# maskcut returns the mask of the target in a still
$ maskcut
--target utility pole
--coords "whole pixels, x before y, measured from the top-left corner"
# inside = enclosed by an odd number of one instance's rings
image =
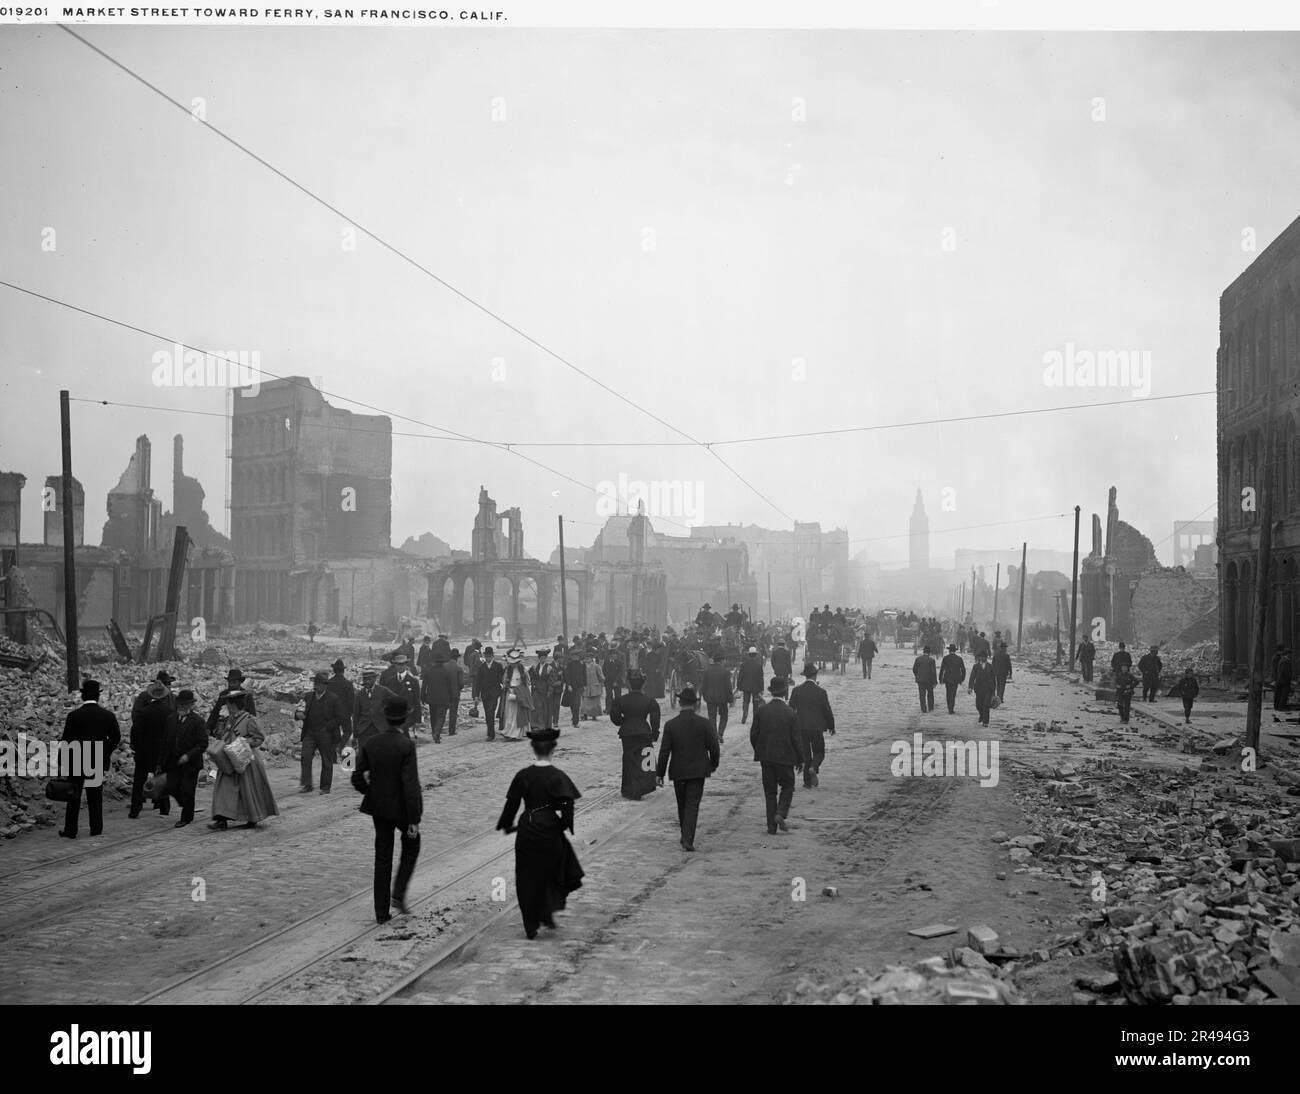
[[[164,610],[166,616],[157,650],[157,661],[175,660],[175,640],[178,623],[180,590],[184,577],[190,540],[185,526],[176,526]]]
[[[1059,595],[1056,599],[1055,649],[1055,665],[1059,666],[1061,662],[1062,649],[1060,639],[1060,623],[1061,609]]]
[[[1251,653],[1251,670],[1244,747],[1253,749],[1258,758],[1260,738],[1265,659],[1265,644],[1269,620],[1269,586],[1271,558],[1274,459],[1275,451],[1275,418],[1270,411],[1263,457],[1258,463],[1264,472],[1256,486],[1259,503],[1259,541],[1256,565],[1255,615],[1253,622],[1253,647]]]
[[[730,579],[729,566],[729,562],[725,563],[726,571],[726,599],[729,609],[731,603],[730,599],[731,593]]]
[[[64,449],[64,481],[62,485],[62,506],[64,510],[64,636],[68,645],[68,691],[77,691],[81,685],[81,674],[77,662],[77,565],[73,559],[73,428],[68,406],[68,391],[59,391],[59,429]]]
[[[566,646],[569,641],[567,624],[567,587],[565,561],[563,527],[563,518],[561,514],[557,519],[559,548],[561,587],[560,589],[561,597],[562,636]]]
[[[961,600],[958,621],[963,624],[965,619],[966,589],[966,584],[963,580],[961,587]]]
[[[996,570],[995,583],[993,595],[992,620],[991,629],[996,630],[998,599],[998,595],[1000,584],[1000,562],[998,562]]]
[[[1075,505],[1075,514],[1073,561],[1071,589],[1070,626],[1070,658],[1069,667],[1072,672],[1076,653],[1077,611],[1079,555],[1080,506]]]
[[[1027,555],[1027,541],[1022,543],[1022,557],[1020,577],[1020,587],[1018,620],[1016,649],[1018,656],[1021,651],[1022,643],[1025,585]]]
[[[770,623],[774,621],[772,600],[771,581],[771,571],[767,571],[767,588],[768,610],[768,622]]]

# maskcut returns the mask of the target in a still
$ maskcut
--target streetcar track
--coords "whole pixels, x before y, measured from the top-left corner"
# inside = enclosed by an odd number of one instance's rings
[[[229,966],[241,958],[322,917],[344,905],[370,895],[374,889],[370,883],[321,908],[257,939],[240,949],[228,954],[137,999],[133,1005],[141,1005],[153,1002],[165,995],[178,990]],[[386,928],[389,924],[370,924],[322,954],[317,954],[238,1001],[240,1005],[252,1003],[349,947]],[[513,844],[485,859],[479,861],[456,877],[410,903],[410,911],[425,904],[501,859],[513,853]],[[497,829],[482,830],[439,852],[422,864],[420,872],[427,872],[428,866],[453,855],[471,844],[495,836]],[[575,810],[575,817],[590,812],[620,792],[617,787],[585,802]]]
[[[31,908],[26,905],[35,897],[53,890],[64,890],[58,895],[66,900],[68,888],[82,886],[103,875],[114,875],[135,867],[144,867],[147,872],[151,865],[178,848],[174,842],[164,842],[73,875],[53,878],[40,885],[0,897],[0,910],[22,903],[21,916],[12,922],[0,925],[0,941],[30,926],[32,921]],[[0,876],[0,880],[26,874],[40,874],[78,858],[110,854],[120,847],[175,831],[169,826],[116,841],[109,848],[97,847],[63,856],[59,862],[30,865]],[[461,777],[490,768],[505,766],[502,760],[511,754],[503,751],[487,760],[444,776],[435,771],[429,774],[436,786],[441,786]],[[38,916],[43,927],[83,912],[86,902],[81,901],[64,912]],[[219,864],[247,851],[239,842],[206,861],[206,865]],[[195,846],[192,839],[196,836],[204,847],[222,839],[221,833],[198,830],[191,834],[187,846]],[[340,814],[324,814],[321,819],[331,825],[355,815],[351,810]],[[105,899],[114,896],[120,887],[105,887],[97,890],[96,895]],[[291,798],[283,806],[284,811],[294,813],[307,805],[290,804]],[[138,876],[131,879],[131,884],[139,884],[142,879]]]

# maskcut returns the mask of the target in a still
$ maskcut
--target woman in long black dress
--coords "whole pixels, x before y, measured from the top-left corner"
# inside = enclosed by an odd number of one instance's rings
[[[574,831],[574,803],[581,795],[569,777],[549,761],[560,732],[555,729],[532,730],[528,734],[537,760],[514,776],[497,828],[507,833],[516,832],[516,885],[518,901],[527,937],[535,939],[539,924],[554,929],[553,913],[564,908],[568,894],[580,888],[583,871],[563,830]],[[514,821],[522,803],[523,809],[517,827]]]

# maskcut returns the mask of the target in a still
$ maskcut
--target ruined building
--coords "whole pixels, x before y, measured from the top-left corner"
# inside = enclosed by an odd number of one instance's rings
[[[745,599],[751,594],[736,591],[738,558],[731,559],[733,594],[730,602],[739,602],[749,607],[755,618],[788,618],[810,612],[813,606],[849,604],[851,597],[852,576],[847,529],[839,528],[824,532],[819,522],[796,522],[793,529],[776,530],[750,524],[692,526],[691,536],[721,547],[744,547],[746,555],[744,565],[754,581],[753,599]],[[715,607],[718,600],[706,596]]]
[[[1265,658],[1277,642],[1294,646],[1300,638],[1300,473],[1300,388],[1300,317],[1296,308],[1300,289],[1300,218],[1292,222],[1227,288],[1220,298],[1220,343],[1217,355],[1217,432],[1219,585],[1221,606],[1220,647],[1225,672],[1246,670],[1251,658],[1259,544],[1259,504],[1266,489],[1272,492],[1273,529]],[[1268,426],[1273,425],[1272,449],[1268,448]]]

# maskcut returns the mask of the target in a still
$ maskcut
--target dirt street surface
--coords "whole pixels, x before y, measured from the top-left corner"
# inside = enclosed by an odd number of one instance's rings
[[[1029,819],[1064,811],[1045,797],[1042,772],[1088,759],[1121,771],[1195,772],[1203,757],[1183,750],[1185,735],[1173,700],[1141,705],[1130,727],[1075,683],[1020,667],[985,731],[963,687],[951,716],[939,688],[937,711],[921,714],[911,674],[912,651],[885,649],[869,682],[853,664],[844,675],[822,675],[837,719],[817,790],[797,785],[788,833],[767,835],[760,781],[736,703],[718,772],[707,784],[694,854],[681,852],[671,785],[634,804],[619,796],[620,743],[607,718],[564,729],[555,758],[582,790],[575,845],[587,877],[555,929],[527,942],[514,904],[512,839],[492,831],[513,771],[532,761],[527,743],[487,742],[481,718],[438,745],[422,738],[418,752],[425,797],[422,855],[408,898],[412,913],[376,927],[371,900],[372,829],[345,774],[337,770],[332,795],[298,794],[296,765],[271,769],[283,815],[255,831],[207,832],[208,791],[201,791],[198,823],[179,832],[151,811],[129,822],[124,801],[106,804],[105,837],[63,842],[52,827],[0,844],[0,993],[8,1003],[390,1002],[395,1003],[760,1003],[810,1001],[836,977],[915,963],[965,944],[967,928],[986,924],[1013,956],[1008,981],[1027,1002],[1077,1003],[1076,978],[1112,972],[1111,955],[1064,952],[1059,940],[1097,909],[1089,868],[1068,880],[1013,843],[1036,832]],[[920,732],[929,739],[998,742],[997,785],[981,786],[979,777],[895,776],[890,745]],[[909,930],[942,923],[957,931],[924,941]]]

